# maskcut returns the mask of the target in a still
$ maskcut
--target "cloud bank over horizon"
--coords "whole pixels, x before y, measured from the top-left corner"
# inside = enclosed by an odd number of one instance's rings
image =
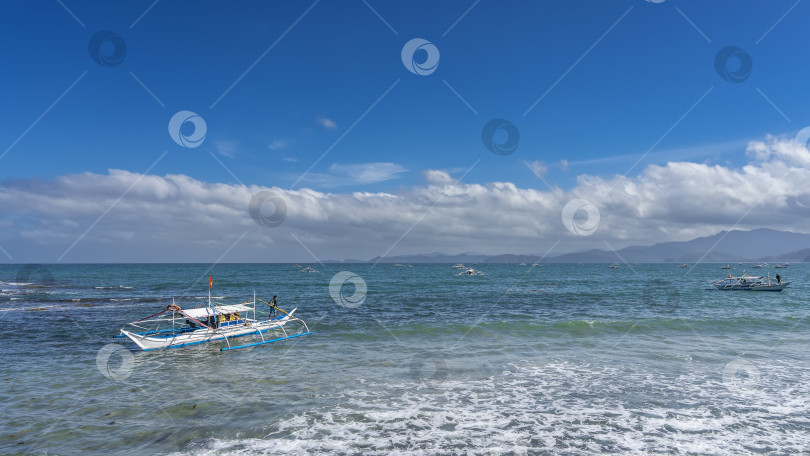
[[[554,255],[593,248],[606,249],[707,236],[723,230],[764,228],[808,232],[807,217],[810,213],[810,151],[791,140],[770,137],[747,144],[748,164],[739,168],[688,162],[669,162],[664,166],[650,165],[634,177],[581,175],[572,189],[548,188],[540,178],[536,188],[520,188],[510,182],[460,183],[445,170],[424,170],[425,183],[394,193],[329,193],[306,188],[296,190],[204,182],[182,174],[148,175],[112,169],[106,174],[87,173],[64,175],[49,181],[33,179],[9,180],[0,185],[0,245],[9,255],[0,255],[4,262],[216,262],[310,262],[333,259],[369,259],[377,256],[434,252],[523,253]],[[278,206],[263,207],[282,222],[274,227],[261,226],[250,214],[251,200],[261,192],[270,192],[283,200],[284,213],[278,213]],[[380,178],[363,167],[345,168],[345,173],[373,179]],[[402,172],[405,168],[391,162],[382,166],[385,175]]]

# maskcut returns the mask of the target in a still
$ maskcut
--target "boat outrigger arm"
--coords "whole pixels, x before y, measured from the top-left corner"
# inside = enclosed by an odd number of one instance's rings
[[[285,316],[266,320],[256,319],[256,300],[254,292],[253,301],[234,305],[218,305],[209,302],[209,306],[189,309],[184,309],[173,303],[164,310],[151,316],[127,324],[116,337],[128,337],[145,351],[163,348],[171,348],[223,340],[228,344],[219,350],[224,351],[272,343],[311,334],[305,322],[294,315],[296,308],[288,313],[278,308]],[[258,341],[241,345],[231,345],[231,339],[245,336],[256,336]],[[295,330],[289,332],[286,326],[291,323],[295,323]],[[272,337],[265,333],[276,332]]]

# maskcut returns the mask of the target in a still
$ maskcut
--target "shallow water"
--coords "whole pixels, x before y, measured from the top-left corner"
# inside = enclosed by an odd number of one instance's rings
[[[256,293],[263,300],[278,294],[280,306],[307,321],[314,335],[270,345],[220,353],[218,343],[144,353],[115,335],[124,323],[158,312],[174,299],[185,308],[207,303],[208,265],[92,265],[0,266],[0,352],[5,362],[0,375],[5,424],[0,431],[0,454],[321,454],[810,454],[810,311],[807,306],[809,266],[801,263],[776,271],[794,284],[783,293],[721,292],[706,289],[708,282],[742,270],[726,271],[713,264],[688,269],[669,264],[626,266],[614,270],[602,265],[477,265],[483,276],[460,276],[447,265],[416,265],[412,269],[383,265],[311,265],[320,272],[305,275],[291,265],[227,264],[213,267],[215,301],[238,304]],[[341,270],[356,273],[367,285],[367,295],[355,297],[352,284],[340,289],[350,308],[335,304],[329,283]]]

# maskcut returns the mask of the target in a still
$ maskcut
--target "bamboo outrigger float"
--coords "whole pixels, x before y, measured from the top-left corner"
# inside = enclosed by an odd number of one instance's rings
[[[227,346],[219,349],[224,351],[272,343],[311,334],[305,322],[294,315],[296,308],[288,313],[276,307],[284,316],[261,320],[257,319],[255,291],[253,301],[232,305],[221,305],[212,302],[210,295],[212,279],[209,283],[209,300],[208,307],[185,309],[173,303],[164,310],[148,317],[127,324],[116,337],[128,337],[144,351],[166,348],[171,348],[216,341],[225,341]],[[256,342],[239,345],[231,345],[231,339],[246,336],[254,336],[258,338]],[[294,322],[295,331],[289,331],[284,327]],[[273,335],[266,337],[266,333],[273,331]]]

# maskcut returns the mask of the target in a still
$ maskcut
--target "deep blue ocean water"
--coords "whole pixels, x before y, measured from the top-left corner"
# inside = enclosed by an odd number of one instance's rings
[[[462,276],[448,265],[310,264],[319,272],[308,274],[289,264],[117,265],[0,265],[0,334],[2,419],[0,449],[1,454],[178,454],[381,454],[810,454],[810,266],[798,263],[779,270],[752,269],[750,264],[727,271],[712,263],[684,269],[672,264],[645,264],[608,269],[606,264],[529,266],[476,264],[482,275]],[[304,319],[315,334],[269,345],[221,353],[217,343],[143,353],[125,339],[112,339],[125,323],[154,314],[173,301],[187,309],[207,302],[208,273],[215,279],[212,294],[218,303],[239,303],[256,296],[266,300],[277,294],[280,307]],[[744,269],[749,273],[778,273],[793,285],[782,293],[707,291],[708,283]],[[368,286],[366,295],[357,295],[354,284],[330,289],[330,281],[343,270],[355,274]]]

